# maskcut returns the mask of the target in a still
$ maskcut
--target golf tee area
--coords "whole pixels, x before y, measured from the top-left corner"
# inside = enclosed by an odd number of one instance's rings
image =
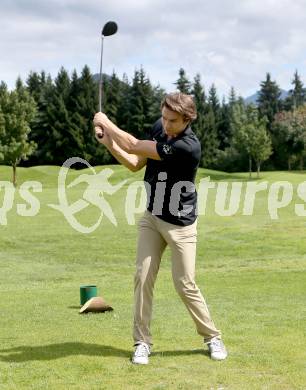
[[[171,276],[170,250],[166,249],[155,286],[152,325],[153,346],[149,366],[132,365],[130,359],[133,352],[132,328],[133,322],[133,283],[135,264],[137,225],[141,212],[135,214],[135,225],[127,217],[126,195],[130,184],[143,179],[143,171],[131,173],[120,165],[94,167],[97,173],[108,167],[114,171],[108,181],[114,186],[124,183],[114,194],[104,196],[116,219],[116,225],[97,206],[90,204],[79,213],[74,215],[80,225],[94,226],[101,216],[101,223],[90,233],[81,233],[70,224],[64,214],[50,205],[58,204],[58,177],[61,166],[40,166],[28,168],[18,168],[18,187],[14,188],[12,202],[4,213],[5,203],[10,195],[0,186],[0,390],[39,389],[121,389],[262,390],[306,390],[306,217],[295,213],[296,204],[305,204],[302,193],[296,190],[306,179],[306,172],[262,172],[254,182],[269,182],[269,189],[273,183],[289,182],[294,190],[292,201],[277,211],[277,218],[272,218],[267,205],[268,191],[257,192],[252,215],[243,215],[243,202],[234,215],[222,216],[217,213],[215,204],[217,185],[209,190],[205,215],[198,216],[198,240],[196,270],[196,282],[205,297],[216,326],[222,330],[222,336],[229,354],[227,360],[220,362],[212,361],[186,309],[174,288]],[[102,313],[80,314],[80,288],[84,285],[97,285],[99,293],[115,310]],[[215,183],[249,182],[248,173],[227,173],[199,168],[196,183],[208,177]],[[84,173],[91,174],[90,169],[78,170],[71,169],[67,178],[66,194],[69,204],[82,200],[87,183],[80,183],[70,188],[68,184]],[[25,182],[34,182],[42,185],[30,189],[32,205],[36,204],[37,212],[30,216],[29,205],[20,189]],[[0,165],[0,183],[11,181],[11,167]]]

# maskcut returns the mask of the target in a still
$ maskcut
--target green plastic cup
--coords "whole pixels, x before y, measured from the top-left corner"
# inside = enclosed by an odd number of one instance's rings
[[[81,286],[80,289],[80,303],[82,307],[90,298],[97,297],[98,293],[97,286],[95,285],[88,285],[84,286]]]

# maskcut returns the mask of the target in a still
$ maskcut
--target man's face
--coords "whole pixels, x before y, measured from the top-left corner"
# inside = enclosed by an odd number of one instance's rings
[[[168,136],[175,137],[183,131],[186,127],[188,123],[188,121],[184,121],[184,118],[182,114],[173,111],[164,106],[162,110],[162,124],[165,132]]]

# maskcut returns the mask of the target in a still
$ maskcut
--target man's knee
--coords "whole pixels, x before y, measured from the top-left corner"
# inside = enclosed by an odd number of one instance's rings
[[[157,271],[158,273],[158,267],[151,263],[149,267],[143,266],[145,265],[137,266],[134,276],[134,283],[136,287],[136,285],[145,286],[151,286],[155,282]]]
[[[136,269],[134,276],[134,282],[135,286],[138,285],[143,284],[143,283],[145,279],[143,269],[144,268],[140,267]]]
[[[182,278],[174,279],[173,278],[175,288],[178,294],[183,297],[197,293],[199,290],[195,283],[194,279],[189,277],[180,277]]]

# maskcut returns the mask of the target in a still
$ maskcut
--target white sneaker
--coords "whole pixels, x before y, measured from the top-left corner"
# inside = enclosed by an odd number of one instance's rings
[[[216,360],[222,360],[226,359],[227,355],[228,355],[225,347],[222,341],[216,337],[213,338],[207,342],[207,345],[209,349],[211,359]]]
[[[150,347],[149,345],[143,342],[140,342],[140,343],[136,345],[135,351],[133,356],[132,359],[132,363],[135,364],[142,364],[144,365],[149,363]]]

